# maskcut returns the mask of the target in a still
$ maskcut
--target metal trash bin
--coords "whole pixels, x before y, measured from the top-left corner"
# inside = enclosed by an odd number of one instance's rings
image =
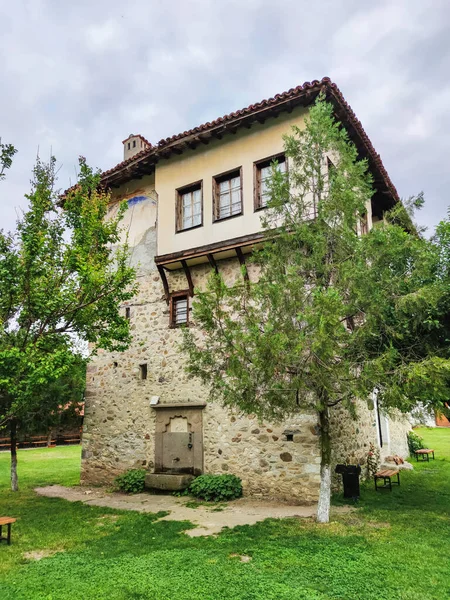
[[[352,465],[338,464],[335,469],[335,473],[342,474],[343,480],[344,498],[358,499],[360,496],[360,491],[359,478],[361,471],[360,465]]]

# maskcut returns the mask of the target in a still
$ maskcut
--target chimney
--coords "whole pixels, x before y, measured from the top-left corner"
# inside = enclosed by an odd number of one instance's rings
[[[139,135],[130,134],[129,137],[122,142],[124,147],[124,160],[132,157],[142,151],[151,147],[151,145],[143,136]]]

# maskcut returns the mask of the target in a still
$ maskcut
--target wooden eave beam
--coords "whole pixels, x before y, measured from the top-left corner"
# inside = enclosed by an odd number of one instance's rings
[[[164,268],[160,265],[157,265],[157,266],[163,285],[166,302],[168,304],[169,304],[170,296],[169,286],[168,282]]]
[[[247,283],[249,281],[249,277],[248,272],[245,261],[245,258],[242,251],[241,247],[236,247],[235,250],[237,256],[240,263],[241,267],[244,267],[244,279]]]
[[[222,252],[234,250],[238,245],[241,249],[243,246],[247,246],[262,242],[265,237],[264,233],[256,233],[229,240],[228,243],[222,242],[218,242],[202,246],[185,251],[156,256],[155,259],[156,264],[165,265],[183,260],[188,260],[211,254],[216,254]]]
[[[215,272],[215,273],[217,276],[219,272],[217,264],[213,255],[214,254],[208,253],[207,255],[208,261],[211,267]]]
[[[194,293],[194,287],[191,272],[186,260],[181,260],[182,267],[187,279],[189,292],[190,296],[193,297]]]

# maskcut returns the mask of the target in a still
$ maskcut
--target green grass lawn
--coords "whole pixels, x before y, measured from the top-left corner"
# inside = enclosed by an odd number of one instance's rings
[[[417,465],[414,472],[402,474],[402,485],[391,493],[383,490],[375,493],[372,482],[364,486],[358,510],[335,519],[328,525],[319,525],[295,519],[272,520],[223,532],[216,538],[191,538],[181,533],[187,524],[167,521],[155,522],[155,515],[116,511],[36,496],[32,487],[48,483],[77,484],[79,476],[80,447],[19,451],[20,492],[14,494],[9,491],[9,455],[0,452],[0,514],[19,517],[13,528],[13,544],[9,547],[3,542],[0,546],[0,600],[13,600],[120,600],[146,599],[165,600],[263,600],[388,599],[421,600],[450,598],[450,430],[424,429],[418,432],[436,452],[436,461]],[[54,554],[37,561],[26,553],[44,551]],[[252,556],[251,562],[243,563],[231,554]]]

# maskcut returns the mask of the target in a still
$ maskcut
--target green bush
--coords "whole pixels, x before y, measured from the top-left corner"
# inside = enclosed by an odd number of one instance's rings
[[[422,438],[417,434],[413,431],[409,431],[407,435],[409,452],[411,456],[413,456],[415,451],[424,448],[423,438]]]
[[[115,479],[115,484],[118,489],[126,493],[132,494],[139,493],[144,491],[144,484],[146,472],[144,469],[131,469],[120,475]]]
[[[197,477],[191,484],[188,491],[194,496],[201,499],[214,502],[232,500],[242,496],[242,487],[241,478],[231,474],[216,475],[208,474]]]

